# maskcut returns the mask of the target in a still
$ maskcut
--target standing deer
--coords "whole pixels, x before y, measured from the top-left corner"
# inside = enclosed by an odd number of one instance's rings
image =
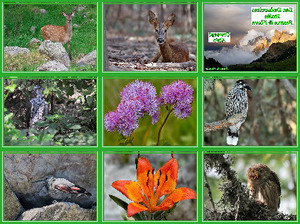
[[[174,24],[175,20],[175,15],[172,13],[167,19],[164,23],[159,23],[156,14],[151,11],[149,11],[149,22],[154,26],[156,37],[157,42],[159,46],[160,50],[150,61],[153,62],[157,62],[160,57],[162,56],[162,62],[184,62],[189,61],[189,52],[186,44],[182,42],[175,42],[174,39],[167,39],[167,32],[168,28]]]
[[[62,11],[62,15],[66,18],[66,25],[62,26],[48,25],[46,25],[41,28],[41,32],[44,39],[45,40],[50,40],[55,42],[59,42],[63,44],[67,43],[68,51],[70,60],[72,60],[70,49],[70,45],[69,43],[71,39],[72,35],[72,19],[75,14],[76,10],[74,10],[71,14],[67,14],[63,12]]]

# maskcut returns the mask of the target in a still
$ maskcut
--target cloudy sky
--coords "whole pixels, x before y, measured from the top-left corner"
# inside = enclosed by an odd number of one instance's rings
[[[285,30],[289,33],[296,33],[296,4],[204,4],[204,37],[205,41],[204,50],[205,50],[204,54],[206,58],[213,58],[225,66],[237,64],[248,64],[262,56],[267,50],[267,49],[255,54],[252,50],[256,47],[247,45],[249,41],[254,39],[259,36],[267,37],[270,40],[274,34],[275,29],[281,31]],[[294,21],[295,25],[291,26],[251,26],[251,7],[294,7]],[[231,43],[208,43],[208,32],[231,32]]]
[[[276,29],[281,31],[286,30],[290,33],[296,33],[296,25],[292,26],[251,26],[251,7],[294,7],[294,21],[296,21],[296,4],[290,5],[292,4],[204,4],[204,20],[205,42],[205,50],[209,50],[221,48],[224,45],[209,43],[207,41],[208,32],[231,32],[231,43],[226,46],[233,46],[239,42],[250,30],[254,30],[266,34],[268,31]]]

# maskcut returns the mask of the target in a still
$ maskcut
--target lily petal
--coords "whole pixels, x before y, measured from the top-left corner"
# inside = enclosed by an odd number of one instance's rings
[[[182,187],[175,190],[165,198],[161,204],[155,208],[156,211],[161,210],[167,210],[173,207],[174,203],[176,203],[176,202],[188,199],[196,199],[196,193],[192,190],[191,189]]]
[[[113,187],[119,191],[132,201],[137,202],[141,202],[143,199],[142,189],[141,188],[137,182],[128,180],[119,180],[112,183],[112,187]]]
[[[154,183],[153,179],[154,175],[154,170],[151,165],[149,161],[146,158],[142,157],[140,159],[139,157],[137,168],[137,181],[138,183],[141,187],[143,191],[143,192],[147,198],[148,201],[150,201],[154,194]]]
[[[144,206],[140,204],[133,202],[129,204],[127,208],[127,216],[130,217],[136,214],[136,213],[140,213],[139,212],[148,210],[149,209]]]
[[[155,196],[158,200],[163,195],[172,193],[175,190],[177,182],[178,170],[178,163],[176,159],[172,158],[159,169],[155,174],[154,179],[154,183],[156,190]]]

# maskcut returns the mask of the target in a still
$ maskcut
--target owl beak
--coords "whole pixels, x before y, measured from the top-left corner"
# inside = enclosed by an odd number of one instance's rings
[[[259,178],[258,175],[259,174],[254,174],[256,175],[252,178],[255,180]]]

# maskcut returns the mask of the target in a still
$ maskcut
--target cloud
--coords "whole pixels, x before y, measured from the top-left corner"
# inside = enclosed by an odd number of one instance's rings
[[[252,51],[253,47],[251,46],[241,46],[235,45],[235,46],[231,48],[227,47],[224,47],[220,50],[215,50],[205,51],[204,55],[205,55],[206,58],[213,58],[219,62],[224,66],[226,66],[238,64],[248,64],[262,56],[267,50],[268,49],[266,49],[262,51],[258,54],[253,53]]]

